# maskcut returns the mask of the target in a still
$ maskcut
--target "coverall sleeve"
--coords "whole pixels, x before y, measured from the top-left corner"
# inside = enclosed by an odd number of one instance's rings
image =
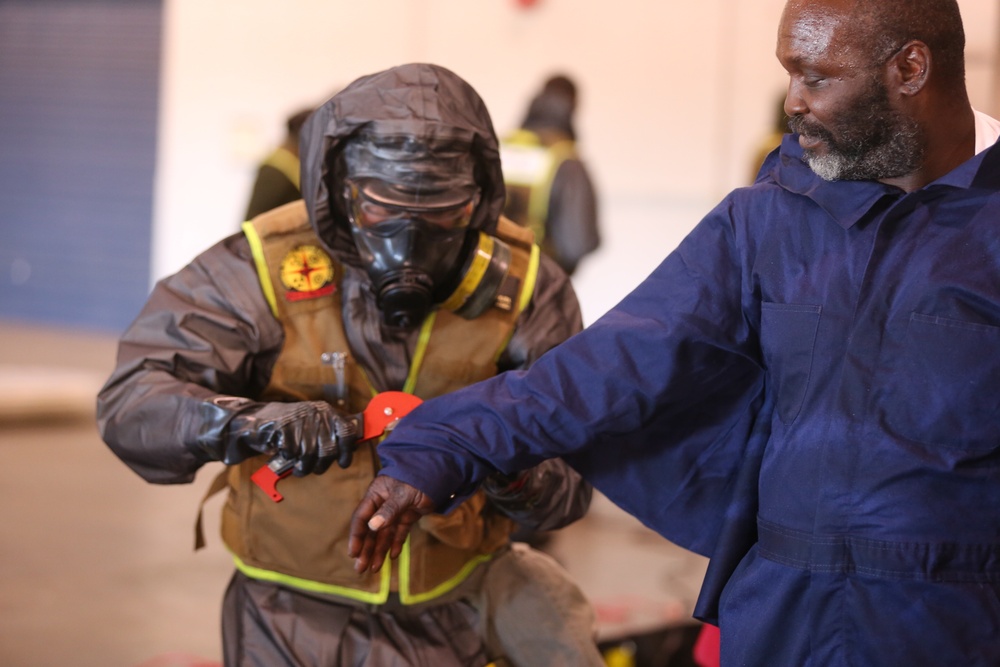
[[[707,533],[720,523],[720,506],[739,467],[745,439],[734,432],[743,428],[764,382],[754,319],[759,320],[759,296],[752,272],[744,224],[735,224],[729,200],[722,203],[624,300],[587,329],[546,354],[529,369],[509,372],[420,406],[379,448],[384,473],[418,488],[443,508],[468,493],[494,468],[509,474],[551,457],[563,457],[612,500],[664,535],[678,520],[688,532],[701,521],[711,520]]]
[[[214,457],[209,453],[218,449],[230,419],[247,410],[267,382],[283,333],[264,300],[245,238],[239,233],[212,247],[179,272],[158,282],[142,310],[120,339],[115,370],[97,397],[97,421],[102,437],[117,456],[147,481],[166,484],[191,482],[199,468]]]

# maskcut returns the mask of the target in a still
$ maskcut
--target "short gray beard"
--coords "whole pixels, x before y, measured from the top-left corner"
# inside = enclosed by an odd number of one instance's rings
[[[840,152],[829,152],[825,155],[817,155],[808,150],[804,156],[808,165],[818,176],[827,181],[844,180],[879,180],[907,175],[917,170],[923,160],[924,152],[921,129],[917,123],[907,118],[895,117],[889,140],[856,157],[850,157]]]
[[[848,161],[846,157],[840,154],[828,154],[824,156],[811,155],[811,151],[806,153],[804,157],[811,170],[824,180],[829,181],[840,180],[840,175],[845,171]]]
[[[880,180],[908,175],[917,170],[924,159],[925,134],[919,124],[914,120],[893,110],[890,105],[886,86],[879,80],[873,77],[867,91],[840,113],[838,139],[833,138],[835,129],[813,128],[800,117],[793,117],[788,124],[793,131],[816,136],[827,143],[826,155],[820,155],[808,150],[804,151],[803,158],[811,169],[824,180]]]

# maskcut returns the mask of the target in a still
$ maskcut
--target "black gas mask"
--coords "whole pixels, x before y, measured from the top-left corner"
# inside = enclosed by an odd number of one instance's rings
[[[473,177],[473,162],[469,145],[454,141],[431,145],[404,137],[377,138],[363,135],[351,140],[345,149],[346,177],[343,186],[343,199],[356,246],[370,276],[385,323],[393,327],[410,328],[419,326],[433,308],[439,305],[471,319],[491,307],[509,269],[510,249],[502,242],[471,227],[481,195]]]

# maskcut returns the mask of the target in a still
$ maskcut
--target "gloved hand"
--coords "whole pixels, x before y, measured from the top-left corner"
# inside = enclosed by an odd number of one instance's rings
[[[484,491],[492,507],[527,530],[541,532],[560,528],[582,517],[590,506],[593,489],[580,475],[561,459],[547,459],[530,469],[506,475],[498,471],[487,477],[481,487]]]
[[[518,471],[510,475],[505,474],[499,471],[496,471],[488,476],[483,482],[482,487],[485,492],[490,496],[504,497],[513,495],[520,491],[528,480],[529,474],[527,471]]]
[[[226,452],[237,452],[249,448],[259,453],[278,454],[290,461],[295,461],[293,474],[300,477],[311,473],[322,474],[337,460],[339,466],[344,469],[350,465],[356,443],[361,434],[360,419],[356,416],[343,416],[323,400],[293,403],[254,403],[231,419],[226,434]],[[224,461],[231,464],[228,455]]]

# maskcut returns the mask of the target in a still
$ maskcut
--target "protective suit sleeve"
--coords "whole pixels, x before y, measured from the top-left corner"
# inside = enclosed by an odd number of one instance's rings
[[[175,274],[157,283],[144,307],[120,339],[116,368],[97,397],[98,430],[112,451],[144,479],[156,483],[188,483],[199,468],[210,460],[236,461],[255,452],[270,451],[273,444],[262,434],[237,436],[230,423],[236,418],[244,421],[260,406],[253,403],[266,385],[284,333],[264,300],[246,239],[239,233],[219,242]],[[296,404],[276,405],[271,411],[300,411]],[[282,420],[278,414],[269,414],[267,420],[275,424]]]
[[[592,496],[592,487],[562,459],[548,459],[534,467],[513,476],[495,474],[488,477],[482,487],[492,506],[525,529],[533,531],[547,531],[561,528],[583,517],[589,507]]]

